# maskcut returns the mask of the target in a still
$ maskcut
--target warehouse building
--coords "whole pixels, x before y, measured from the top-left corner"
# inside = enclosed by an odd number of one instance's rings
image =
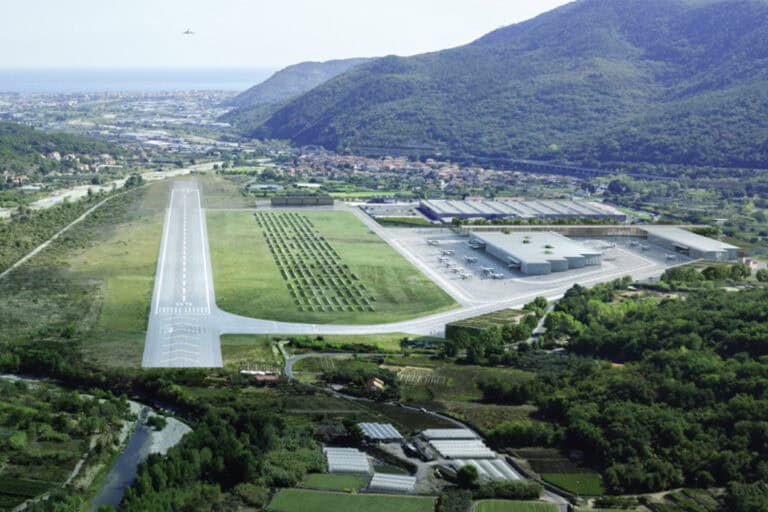
[[[738,247],[696,234],[687,230],[673,226],[646,226],[642,227],[648,234],[647,241],[695,259],[700,259],[716,261],[735,261],[738,257]]]
[[[485,252],[512,268],[519,269],[524,275],[543,275],[591,266],[601,265],[602,253],[554,232],[471,232],[469,243],[471,247]]]
[[[299,193],[290,193],[283,195],[272,197],[270,201],[272,207],[303,207],[326,206],[334,206],[334,198],[326,194]]]
[[[453,219],[470,220],[476,219],[495,220],[501,219],[518,220],[549,220],[572,219],[612,220],[623,223],[628,218],[623,212],[604,204],[592,201],[548,200],[532,200],[528,201],[512,200],[469,200],[465,201],[451,200],[422,200],[419,205],[419,210],[432,220],[450,223]]]

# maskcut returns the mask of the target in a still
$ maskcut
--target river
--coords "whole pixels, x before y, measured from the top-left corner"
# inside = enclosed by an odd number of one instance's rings
[[[101,483],[101,487],[90,505],[89,512],[97,512],[102,505],[109,505],[117,508],[125,491],[136,479],[139,465],[151,454],[165,454],[169,448],[178,444],[183,436],[191,431],[190,427],[172,417],[167,417],[167,426],[161,431],[157,431],[146,425],[147,419],[155,414],[154,410],[147,406],[131,401],[132,410],[138,413],[139,418],[135,429],[131,435],[125,448]]]

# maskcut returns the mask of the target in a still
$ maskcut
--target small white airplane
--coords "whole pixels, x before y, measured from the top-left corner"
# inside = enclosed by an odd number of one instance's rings
[[[183,33],[183,35],[193,35],[196,33],[191,30],[192,29],[187,28]]]

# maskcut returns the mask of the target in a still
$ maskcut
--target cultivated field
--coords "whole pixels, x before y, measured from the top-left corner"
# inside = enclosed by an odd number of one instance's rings
[[[284,489],[277,494],[267,509],[272,512],[356,512],[372,510],[379,512],[434,512],[434,498],[424,497],[380,496],[321,492],[292,489]]]
[[[475,508],[476,512],[557,512],[558,509],[555,505],[541,502],[522,502],[498,500],[480,501]]]
[[[335,490],[339,491],[358,490],[366,486],[370,478],[366,476],[352,475],[326,474],[317,473],[307,475],[303,482],[304,488],[319,490]]]
[[[262,213],[208,211],[208,229],[218,307],[229,312],[251,317],[293,322],[361,324],[393,322],[453,308],[454,304],[450,297],[442,291],[348,212],[328,211],[304,211],[297,213],[266,211]]]
[[[584,472],[582,473],[543,473],[542,477],[544,480],[570,492],[583,496],[601,496],[605,494],[605,488],[603,484],[602,478],[599,474],[591,472]]]

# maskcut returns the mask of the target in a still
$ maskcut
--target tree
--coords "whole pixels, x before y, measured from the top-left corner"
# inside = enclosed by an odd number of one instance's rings
[[[479,475],[476,467],[472,465],[464,465],[457,471],[456,478],[457,485],[461,488],[466,489],[470,489],[477,486],[479,479]]]
[[[768,269],[763,268],[757,271],[756,276],[757,280],[761,282],[768,282]]]
[[[730,277],[735,280],[743,280],[747,278],[751,275],[751,270],[749,266],[745,264],[741,263],[737,263],[731,267],[730,272]]]

